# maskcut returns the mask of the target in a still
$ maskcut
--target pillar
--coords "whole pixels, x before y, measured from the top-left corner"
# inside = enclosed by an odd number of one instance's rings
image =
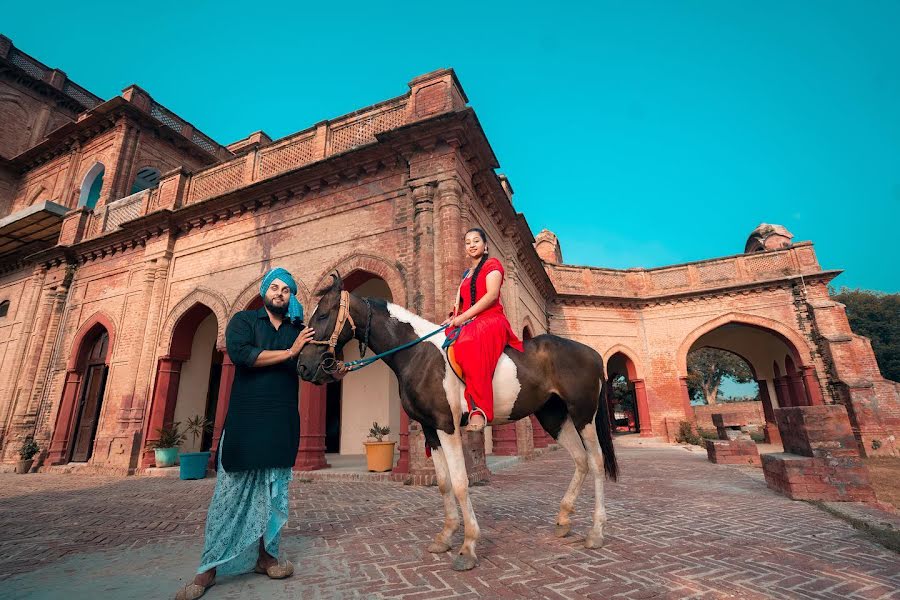
[[[438,184],[437,232],[440,246],[435,256],[435,267],[440,279],[437,289],[438,297],[436,304],[441,318],[451,311],[455,302],[455,290],[459,284],[465,267],[465,258],[463,240],[463,228],[461,214],[462,186],[454,179],[446,179]]]
[[[227,414],[234,377],[235,367],[228,354],[226,349],[219,349],[223,354],[223,360],[220,378],[211,450],[210,463],[213,469],[216,466],[217,454],[222,433]]]
[[[787,376],[789,388],[793,406],[809,406],[810,404],[806,391],[802,374],[799,372],[795,372]]]
[[[518,454],[516,427],[515,422],[502,425],[492,426],[493,455],[501,456],[514,456]]]
[[[169,426],[173,423],[174,414],[180,380],[180,374],[183,360],[166,356],[159,359],[155,386],[145,438],[144,453],[141,466],[146,467],[155,464],[155,456],[153,451],[146,448],[146,443],[159,438],[157,430]]]
[[[825,405],[824,401],[814,367],[810,365],[801,366],[801,376],[805,385],[806,395],[810,406]]]
[[[410,460],[409,429],[410,421],[406,411],[401,409],[400,420],[399,445],[399,458],[393,470],[394,473],[409,473],[410,469]]]
[[[653,430],[650,418],[649,406],[646,391],[644,379],[636,379],[631,382],[634,386],[635,396],[638,412],[638,416],[640,427],[640,437],[653,437]],[[687,394],[686,383],[686,379],[682,377],[683,394]],[[687,420],[692,420],[689,415]]]
[[[778,404],[780,408],[784,408],[793,406],[788,384],[788,380],[787,376],[775,377],[775,385]]]
[[[414,213],[413,249],[416,270],[416,288],[413,299],[413,311],[428,319],[436,319],[435,308],[435,284],[433,207],[434,187],[430,185],[423,185],[413,189]]]
[[[300,392],[300,441],[297,458],[294,465],[294,470],[303,471],[319,470],[330,467],[325,458],[326,394],[326,385],[317,386],[307,382],[302,382]]]
[[[75,370],[69,370],[66,374],[60,406],[57,414],[55,426],[53,431],[47,460],[49,465],[56,465],[68,462],[70,445],[75,421],[78,396],[81,382],[81,373]]]
[[[760,399],[763,406],[765,424],[764,431],[766,443],[780,443],[780,436],[775,419],[774,410],[768,389],[767,380],[757,380]]]

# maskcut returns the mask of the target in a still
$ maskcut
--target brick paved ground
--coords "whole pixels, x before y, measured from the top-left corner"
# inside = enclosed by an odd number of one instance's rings
[[[758,469],[711,465],[703,452],[670,447],[633,448],[634,440],[620,443],[621,483],[608,485],[609,524],[605,548],[589,552],[580,545],[589,520],[592,492],[587,485],[579,502],[572,536],[563,540],[553,537],[553,519],[573,467],[564,452],[554,452],[495,474],[490,485],[473,488],[473,495],[483,534],[478,569],[459,575],[450,569],[451,555],[429,555],[424,549],[442,522],[437,490],[382,483],[294,482],[291,517],[282,548],[298,567],[294,578],[279,583],[254,575],[222,580],[205,597],[216,598],[674,598],[900,598],[900,556],[875,544],[845,523],[808,504],[790,501],[767,490]],[[0,598],[166,598],[191,576],[199,555],[204,514],[215,481],[188,482],[147,478],[109,478],[38,474],[25,477],[0,474]]]

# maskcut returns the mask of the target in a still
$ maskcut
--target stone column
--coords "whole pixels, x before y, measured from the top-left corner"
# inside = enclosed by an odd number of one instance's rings
[[[435,268],[438,275],[437,289],[438,297],[437,303],[438,321],[442,320],[453,308],[455,301],[455,291],[459,284],[465,264],[462,217],[461,219],[462,189],[459,183],[453,179],[448,179],[438,183],[438,207],[437,211],[439,239],[439,247],[435,259]]]
[[[534,437],[531,419],[526,418],[518,420],[515,424],[517,439],[517,451],[519,456],[526,457],[533,455],[534,451]]]
[[[49,465],[56,465],[68,462],[71,441],[77,409],[81,380],[81,373],[76,370],[67,371],[59,409],[57,414],[56,421],[53,431],[47,460]]]
[[[141,288],[141,300],[133,319],[126,319],[122,329],[133,327],[135,334],[134,338],[140,340],[144,343],[134,344],[128,362],[130,367],[127,371],[126,376],[132,378],[133,382],[131,387],[132,393],[125,396],[122,400],[119,417],[120,421],[127,422],[132,421],[132,408],[135,404],[135,397],[139,392],[139,386],[147,379],[141,377],[142,369],[147,367],[142,364],[147,344],[146,339],[148,332],[153,331],[148,326],[148,313],[153,297],[153,289],[155,277],[155,270],[152,264],[147,264],[144,270]],[[144,397],[142,388],[139,400],[143,401]]]
[[[641,437],[652,437],[653,433],[645,384],[644,379],[636,379],[631,382],[634,386],[635,398],[635,402],[637,406],[639,423],[640,429],[639,433]],[[689,416],[687,420],[692,420]],[[683,392],[686,393],[686,388]]]
[[[326,398],[326,385],[317,386],[307,382],[302,382],[300,393],[300,441],[297,458],[294,465],[294,470],[303,471],[319,470],[330,467],[325,458]]]
[[[416,288],[414,292],[413,311],[428,319],[435,319],[435,275],[434,256],[435,252],[434,241],[433,205],[434,189],[433,185],[422,185],[413,189],[414,215],[413,247],[416,270]]]
[[[694,424],[695,421],[693,409],[691,402],[689,390],[687,381],[687,377],[680,377],[681,397],[685,414],[685,420]]]
[[[401,409],[400,418],[399,447],[399,456],[398,461],[393,470],[394,473],[405,474],[410,472],[410,461],[409,430],[410,420],[404,409]]]
[[[223,353],[223,360],[220,378],[213,435],[211,449],[210,464],[215,470],[218,448],[227,414],[234,377],[235,367],[228,354],[227,349],[222,348],[218,350]]]
[[[764,431],[766,443],[780,443],[780,436],[775,418],[774,410],[769,393],[767,382],[766,380],[757,380],[759,391],[760,399],[762,403],[765,421],[765,426]]]
[[[39,411],[44,389],[48,383],[50,363],[58,340],[59,330],[68,294],[68,288],[64,282],[50,294],[48,300],[50,304],[48,320],[36,371],[35,380],[28,404],[27,415],[29,421],[33,422]]]
[[[787,376],[789,386],[793,402],[793,406],[810,406],[810,400],[807,395],[802,374],[798,371]]]
[[[814,367],[810,365],[806,365],[801,367],[802,378],[805,385],[807,398],[810,406],[824,405],[824,401]]]
[[[793,405],[788,386],[787,376],[780,376],[774,378],[775,384],[777,401],[780,408],[792,407]]]
[[[146,449],[146,442],[159,439],[158,429],[169,426],[173,423],[174,414],[180,379],[182,360],[166,356],[160,358],[157,371],[156,383],[147,430],[145,437],[145,443],[142,466],[147,467],[155,463],[155,455],[153,451]]]
[[[167,300],[165,298],[170,258],[166,256],[161,258],[148,261],[144,284],[146,285],[152,281],[151,293],[148,302],[146,316],[146,323],[139,362],[136,367],[137,373],[133,395],[128,418],[135,423],[143,422],[148,406],[148,400],[151,393],[153,366],[153,362],[157,351],[160,319]]]

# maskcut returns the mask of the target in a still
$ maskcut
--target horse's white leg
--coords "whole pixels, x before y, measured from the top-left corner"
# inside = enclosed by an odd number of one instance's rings
[[[603,529],[607,518],[605,506],[604,489],[604,463],[603,454],[598,437],[595,422],[590,422],[582,429],[580,433],[587,450],[589,466],[594,479],[595,493],[595,504],[592,528],[585,540],[584,544],[586,548],[601,548],[604,542]]]
[[[439,489],[443,498],[445,514],[444,527],[427,549],[430,553],[446,553],[450,548],[450,543],[453,535],[458,528],[460,522],[456,499],[454,495],[447,463],[442,448],[432,450],[432,457]]]
[[[462,510],[465,535],[464,542],[453,564],[453,569],[459,571],[473,569],[477,563],[477,557],[475,551],[476,543],[480,535],[480,531],[468,493],[468,481],[459,426],[453,434],[448,434],[442,431],[437,432],[447,465],[453,491]]]
[[[575,503],[588,470],[588,460],[584,445],[570,417],[567,417],[562,426],[557,439],[558,443],[568,450],[575,463],[575,472],[561,503],[560,510],[556,523],[556,536],[565,537],[571,530],[570,517],[574,509]]]

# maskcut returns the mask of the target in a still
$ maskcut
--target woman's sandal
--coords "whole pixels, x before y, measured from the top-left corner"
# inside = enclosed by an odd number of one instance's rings
[[[196,600],[204,595],[207,590],[215,584],[214,578],[206,587],[199,584],[193,583],[193,581],[186,584],[178,591],[175,597],[175,600]]]
[[[280,562],[267,568],[262,567],[257,563],[253,572],[260,574],[265,574],[272,579],[283,579],[291,576],[294,572],[294,565],[289,561]]]
[[[486,414],[479,408],[477,408],[470,412],[468,419],[468,424],[464,428],[465,431],[470,432],[478,432],[483,431],[487,424]],[[472,416],[477,414],[482,417],[482,422],[477,424],[472,422]]]

